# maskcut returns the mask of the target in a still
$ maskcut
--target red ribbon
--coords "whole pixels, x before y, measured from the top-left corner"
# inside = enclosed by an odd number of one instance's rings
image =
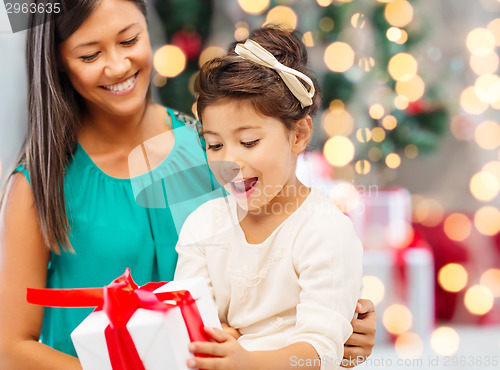
[[[175,307],[180,308],[191,341],[210,341],[204,331],[204,325],[194,299],[188,291],[153,293],[153,291],[167,283],[163,282],[157,283],[149,283],[140,287],[133,281],[128,267],[124,274],[104,288],[60,289],[39,289],[27,288],[27,301],[33,304],[56,307],[97,307],[96,310],[103,310],[109,318],[110,323],[105,330],[105,336],[112,368],[116,370],[145,370],[144,366],[126,326],[136,309],[141,308],[164,312]],[[166,300],[175,301],[175,304],[168,304],[161,301]]]

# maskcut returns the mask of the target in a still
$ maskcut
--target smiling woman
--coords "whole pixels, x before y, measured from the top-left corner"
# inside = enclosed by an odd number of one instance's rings
[[[61,66],[74,88],[86,102],[86,106],[92,115],[99,111],[120,116],[125,116],[144,111],[145,96],[148,90],[150,77],[152,69],[152,55],[145,16],[138,9],[136,5],[129,1],[106,1],[99,5],[90,17],[67,39],[59,45],[59,49]]]

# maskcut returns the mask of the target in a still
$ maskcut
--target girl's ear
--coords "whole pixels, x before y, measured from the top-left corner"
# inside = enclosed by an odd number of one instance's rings
[[[305,150],[311,138],[313,130],[312,118],[308,115],[303,118],[297,121],[293,130],[292,135],[292,152],[296,154],[300,154],[304,150]]]

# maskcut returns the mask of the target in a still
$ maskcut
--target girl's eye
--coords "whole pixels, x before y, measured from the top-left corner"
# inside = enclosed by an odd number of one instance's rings
[[[212,144],[214,145],[208,144],[207,150],[212,150],[216,151],[222,148],[222,144]]]
[[[82,56],[79,58],[85,62],[91,62],[97,58],[99,54],[99,52],[93,54],[92,55],[86,56]]]
[[[247,142],[241,142],[241,143],[244,147],[249,148],[253,147],[258,144],[260,140],[258,139],[256,140],[255,140]]]
[[[121,44],[127,46],[135,44],[138,40],[138,36],[136,36],[131,39],[123,42],[121,42]]]

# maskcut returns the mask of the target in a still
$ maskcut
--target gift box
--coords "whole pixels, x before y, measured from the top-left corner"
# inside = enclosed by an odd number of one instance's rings
[[[193,356],[188,350],[188,344],[193,341],[209,341],[204,332],[203,326],[208,326],[221,328],[215,304],[208,289],[207,283],[204,279],[196,278],[165,283],[150,283],[139,288],[133,281],[127,268],[125,274],[106,287],[85,289],[28,289],[28,302],[49,306],[68,307],[97,306],[95,310],[70,334],[83,369],[99,369],[126,370],[187,369],[186,360]]]

